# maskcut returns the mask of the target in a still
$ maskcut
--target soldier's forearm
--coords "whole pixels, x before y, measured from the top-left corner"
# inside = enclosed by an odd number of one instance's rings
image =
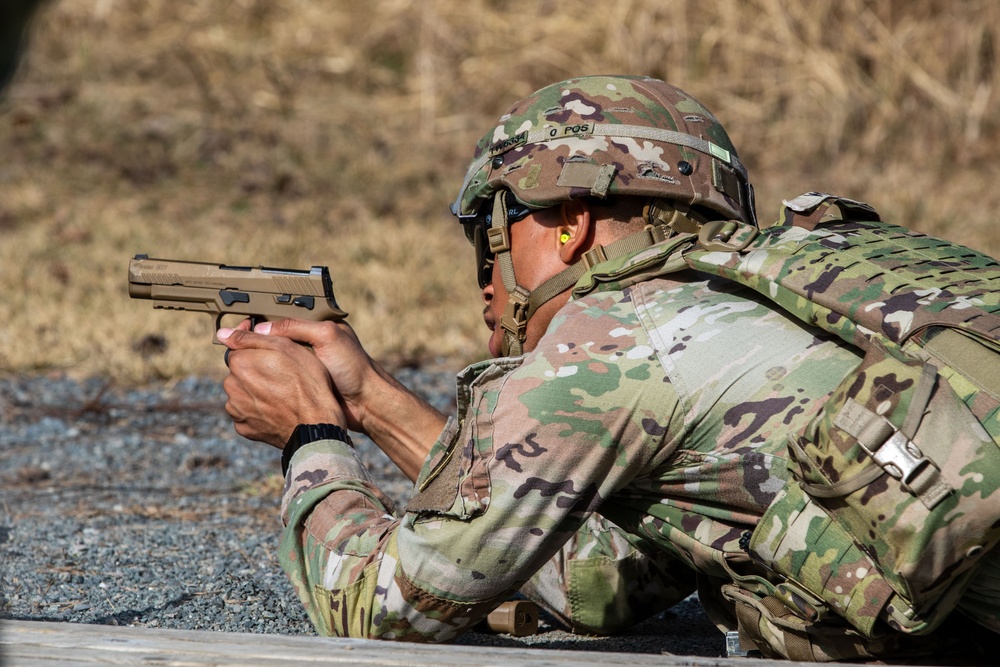
[[[441,597],[405,576],[404,561],[416,572],[432,571],[442,559],[441,549],[458,548],[460,563],[466,551],[452,536],[439,543],[425,535],[412,539],[405,549],[398,547],[399,534],[427,528],[402,527],[408,519],[396,520],[391,514],[392,503],[379,490],[351,446],[339,441],[329,440],[307,444],[293,460],[282,504],[282,521],[286,526],[278,552],[280,561],[318,632],[323,635],[422,642],[443,642],[472,628],[508,596],[501,586],[494,596],[483,599],[473,590],[463,598],[461,582],[454,600]],[[465,524],[451,528],[456,536],[465,532]],[[476,588],[476,580],[466,576],[466,588]],[[447,551],[443,557],[450,563],[454,557]]]
[[[415,481],[431,448],[444,428],[447,420],[445,416],[407,388],[381,367],[377,367],[379,378],[366,387],[366,407],[362,421],[366,433],[389,457],[411,481]]]

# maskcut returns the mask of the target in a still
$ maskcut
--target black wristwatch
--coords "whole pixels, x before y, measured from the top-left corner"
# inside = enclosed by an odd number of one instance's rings
[[[299,424],[293,431],[282,452],[281,462],[283,475],[287,475],[288,468],[291,458],[298,449],[305,445],[315,441],[329,439],[340,440],[352,446],[354,446],[346,430],[338,425],[325,423],[317,424]]]

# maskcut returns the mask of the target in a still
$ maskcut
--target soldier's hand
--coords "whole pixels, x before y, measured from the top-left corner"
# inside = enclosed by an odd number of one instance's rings
[[[309,345],[332,379],[334,392],[343,410],[345,421],[341,425],[369,436],[411,480],[415,480],[428,453],[447,421],[446,417],[396,380],[367,354],[351,327],[342,322],[315,322],[290,318],[270,323],[262,323],[255,328],[256,333],[283,339],[289,344],[296,345],[292,341]]]
[[[330,376],[325,366],[310,349],[283,337],[262,335],[248,330],[249,326],[245,323],[236,329],[220,329],[218,337],[229,349],[227,357],[230,373],[222,384],[227,396],[226,411],[233,420],[236,432],[245,437],[282,448],[297,425],[303,423],[332,423],[350,427],[335,394]]]
[[[332,381],[335,394],[340,401],[346,421],[343,425],[354,431],[364,432],[364,417],[369,410],[377,408],[376,401],[370,394],[378,385],[384,374],[363,348],[352,328],[347,323],[319,322],[290,318],[273,322],[265,322],[257,325],[254,332],[276,339],[283,339],[288,343],[294,341],[311,347],[315,357],[324,366]],[[296,344],[300,349],[304,346]]]

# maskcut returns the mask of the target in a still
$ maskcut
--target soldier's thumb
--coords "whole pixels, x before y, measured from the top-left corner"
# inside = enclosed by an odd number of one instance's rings
[[[330,340],[335,333],[331,322],[320,322],[291,318],[277,321],[261,323],[255,330],[256,333],[273,336],[281,336],[314,347],[321,347]]]

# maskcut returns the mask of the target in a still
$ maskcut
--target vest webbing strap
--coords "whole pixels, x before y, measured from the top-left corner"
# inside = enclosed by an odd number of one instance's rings
[[[782,642],[788,659],[806,662],[813,662],[817,659],[812,649],[812,645],[805,631],[796,631],[770,623],[771,627],[782,633]],[[768,647],[770,643],[760,630],[760,622],[765,613],[749,604],[736,604],[736,611],[740,635],[747,635],[757,647]],[[760,604],[766,611],[770,618],[766,622],[773,618],[800,620],[779,600],[771,596],[766,596],[760,600]]]
[[[902,430],[897,430],[888,420],[852,398],[848,398],[835,419],[834,425],[852,436],[882,470],[899,480],[903,487],[912,493],[930,510],[952,493],[952,489],[940,474],[940,468],[935,462],[925,456]],[[930,394],[930,388],[925,390],[919,385],[908,410],[922,413]],[[924,373],[922,384],[932,386],[935,373]],[[930,382],[923,382],[930,375]]]

